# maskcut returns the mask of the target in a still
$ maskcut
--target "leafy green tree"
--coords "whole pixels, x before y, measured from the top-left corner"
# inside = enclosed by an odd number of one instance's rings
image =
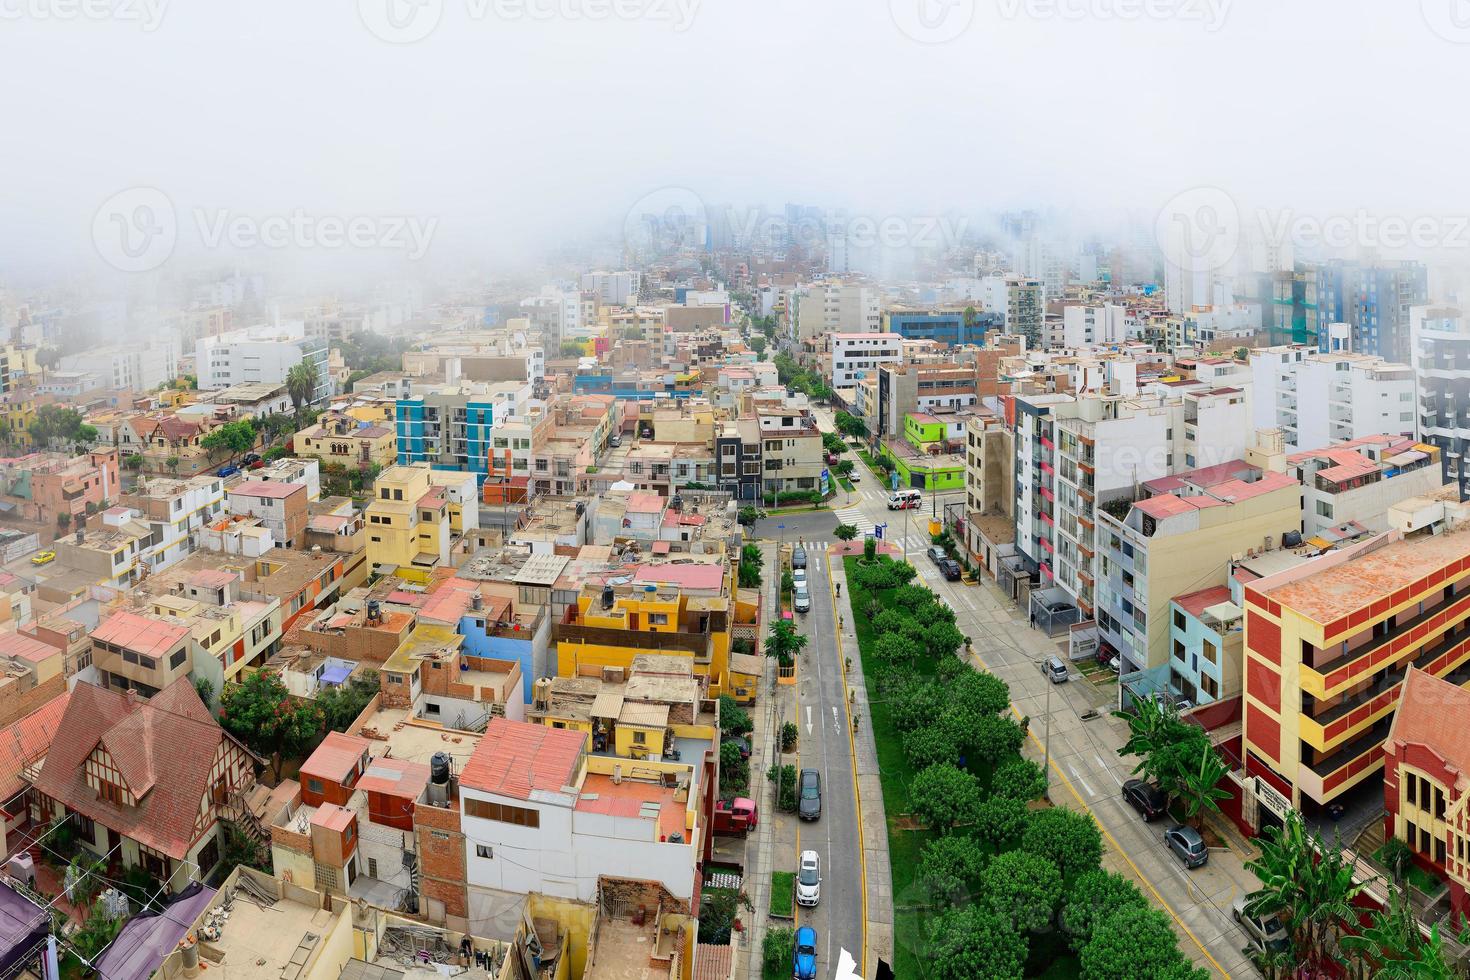
[[[213,705],[215,692],[213,683],[208,678],[200,677],[196,677],[193,682],[197,693],[201,701],[208,707]]]
[[[759,519],[759,509],[754,506],[746,506],[739,509],[737,517],[738,523],[745,527],[753,526],[755,522]]]
[[[777,785],[777,808],[783,812],[797,812],[797,799],[796,790],[797,774],[795,765],[773,765],[767,770],[767,779]]]
[[[89,446],[96,443],[99,437],[98,430],[94,426],[83,424],[78,427],[74,436],[75,440],[80,444],[88,445]]]
[[[837,539],[845,542],[853,540],[859,532],[857,527],[847,524],[839,524],[834,531],[834,535]]]
[[[979,718],[973,731],[973,749],[980,758],[992,765],[1016,755],[1025,739],[1025,731],[1011,718],[993,715],[987,715]]]
[[[712,889],[704,893],[701,903],[698,934],[701,942],[716,945],[729,945],[733,925],[737,910],[737,898],[735,892],[724,889]]]
[[[936,980],[1021,980],[1028,951],[1027,939],[1015,929],[1011,923],[981,905],[955,907],[938,916],[930,933],[931,949],[926,975]]]
[[[319,380],[318,370],[314,362],[303,360],[290,368],[287,373],[286,382],[287,393],[291,399],[294,411],[299,414],[304,407],[308,406],[314,401]]]
[[[1016,759],[997,767],[992,778],[991,788],[993,793],[1009,799],[1027,802],[1040,798],[1047,790],[1047,778],[1040,766],[1028,759]]]
[[[766,974],[789,972],[793,959],[795,944],[795,931],[789,927],[775,927],[767,930],[762,941],[762,957],[763,967]]]
[[[181,464],[181,459],[176,455],[170,455],[165,461],[165,465],[173,475],[177,476],[178,469]]]
[[[834,418],[835,427],[845,435],[854,438],[866,438],[868,434],[868,429],[865,423],[859,418],[848,413],[839,411]]]
[[[953,834],[932,840],[923,847],[917,875],[934,902],[944,905],[962,902],[977,888],[989,856],[979,847],[974,839],[963,835]]]
[[[934,764],[943,763],[954,765],[959,761],[960,750],[943,725],[932,724],[918,726],[902,735],[904,753],[913,771],[921,771]]]
[[[896,729],[902,733],[930,724],[939,716],[944,700],[943,694],[936,685],[926,679],[902,673],[889,683],[886,693],[890,709],[890,714]]]
[[[999,854],[989,862],[983,874],[981,886],[982,900],[995,914],[1014,924],[1019,932],[1039,931],[1052,921],[1062,895],[1063,883],[1059,870],[1048,859],[1027,851],[1015,850]]]
[[[807,646],[808,637],[797,630],[793,622],[782,620],[773,624],[765,640],[765,651],[768,656],[775,656],[783,666],[793,663],[795,657]]]
[[[723,734],[743,736],[749,734],[753,729],[753,723],[749,715],[732,696],[723,693],[718,700],[720,729]]]
[[[143,455],[136,453],[132,453],[124,458],[124,464],[131,470],[136,472],[142,469],[145,461]]]
[[[966,710],[978,715],[999,715],[1010,707],[1010,690],[1006,683],[992,674],[961,665],[965,667],[951,684],[948,695],[952,703],[963,705]]]
[[[1058,870],[1065,881],[1070,882],[1082,874],[1099,868],[1102,855],[1102,835],[1091,815],[1058,807],[1040,811],[1031,815],[1021,840],[1020,849],[1048,859]]]
[[[1128,904],[1094,925],[1090,940],[1078,951],[1082,975],[1092,980],[1206,980],[1208,972],[1193,967],[1178,948],[1176,937],[1165,914],[1144,904]]]
[[[870,562],[876,559],[877,548],[877,542],[875,537],[866,537],[864,544],[864,560]]]
[[[1072,938],[1072,946],[1078,950],[1090,940],[1094,927],[1117,911],[1130,905],[1147,906],[1147,900],[1132,882],[1118,874],[1100,869],[1094,869],[1079,876],[1072,884],[1067,896],[1061,918],[1062,927]]]
[[[375,673],[351,676],[346,684],[328,687],[318,693],[316,700],[323,713],[323,722],[326,729],[345,733],[379,691],[379,676]]]
[[[768,341],[764,336],[757,336],[750,339],[750,345],[752,349],[758,356],[763,356],[766,350]]]
[[[880,635],[873,649],[877,657],[886,664],[893,667],[907,666],[913,663],[923,651],[920,645],[902,634],[891,633]]]
[[[247,677],[242,684],[227,686],[220,696],[219,721],[224,728],[254,751],[271,759],[274,777],[278,782],[285,756],[303,750],[321,730],[321,710],[314,702],[295,700],[277,675],[262,670]]]
[[[928,826],[944,834],[948,834],[954,825],[973,821],[981,803],[981,792],[974,775],[951,764],[943,763],[929,766],[914,777],[909,787],[911,804],[916,815]]]
[[[1327,845],[1319,835],[1307,830],[1295,810],[1289,811],[1284,825],[1270,828],[1257,842],[1261,855],[1245,863],[1263,885],[1247,904],[1247,912],[1256,915],[1284,915],[1290,926],[1297,953],[1297,962],[1303,966],[1324,965],[1335,960],[1337,941],[1343,926],[1357,921],[1352,902],[1367,886],[1354,880],[1354,869],[1338,845]]]
[[[836,472],[839,477],[850,477],[855,469],[855,465],[852,460],[845,459],[839,461],[836,465]]]
[[[52,404],[40,406],[36,411],[27,429],[34,443],[43,448],[50,445],[53,440],[76,441],[83,424],[83,417],[78,410]]]
[[[911,584],[902,586],[895,590],[893,598],[898,607],[907,610],[911,613],[917,613],[936,603],[936,594],[924,586]]]
[[[242,420],[223,424],[215,428],[201,439],[200,443],[203,448],[212,453],[225,453],[231,455],[237,455],[249,451],[255,447],[258,437],[255,429],[249,421]]]
[[[736,742],[723,742],[720,747],[720,794],[727,796],[747,792],[749,784],[749,763],[742,755],[740,747]]]
[[[952,623],[941,621],[931,624],[924,632],[924,642],[930,657],[952,657],[963,643],[965,636]]]
[[[560,351],[562,357],[567,358],[578,357],[582,356],[584,352],[584,348],[582,344],[576,341],[569,340],[561,342]]]

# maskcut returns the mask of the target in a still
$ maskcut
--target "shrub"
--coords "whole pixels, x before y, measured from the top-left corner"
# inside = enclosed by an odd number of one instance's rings
[[[753,723],[748,713],[729,695],[721,695],[719,699],[719,714],[721,730],[723,734],[742,735],[748,735],[753,729]]]
[[[777,808],[783,812],[797,812],[797,774],[795,765],[773,765],[768,769],[767,776],[768,780],[777,784]]]
[[[766,931],[762,945],[762,961],[766,973],[774,973],[780,971],[789,971],[794,953],[795,937],[794,929],[788,927],[777,927]]]
[[[797,744],[799,736],[799,730],[797,725],[792,722],[787,722],[783,724],[781,731],[781,750],[784,752],[790,752],[794,750]]]
[[[992,792],[1006,798],[1024,801],[1028,801],[1040,798],[1046,792],[1047,784],[1046,775],[1039,765],[1027,759],[1016,759],[997,768],[992,779]]]

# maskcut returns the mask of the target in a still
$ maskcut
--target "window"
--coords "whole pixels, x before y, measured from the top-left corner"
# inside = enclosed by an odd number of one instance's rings
[[[169,660],[169,666],[171,670],[177,670],[184,662],[187,656],[187,649],[181,649],[172,655]]]
[[[321,780],[313,778],[307,778],[307,787],[308,791],[318,794],[324,793],[324,787]]]
[[[667,625],[668,621],[668,617],[666,613],[650,613],[648,618],[650,625]]]
[[[486,845],[476,844],[476,855],[478,858],[493,859],[493,851],[492,847]]]
[[[1202,674],[1199,678],[1199,686],[1201,691],[1213,699],[1218,699],[1218,685],[1214,678],[1208,675]]]
[[[1175,627],[1182,630],[1186,628],[1186,619],[1183,612],[1176,610],[1174,613],[1174,623]]]
[[[1327,518],[1332,518],[1333,510],[1332,504],[1326,501],[1319,500],[1316,504],[1316,511],[1317,515]]]
[[[1214,643],[1208,639],[1202,642],[1202,651],[1207,662],[1213,665],[1216,663],[1217,652]]]
[[[436,703],[429,702],[425,704],[425,713],[429,715],[439,715],[441,712],[441,706]]]
[[[474,799],[465,799],[464,804],[464,811],[467,816],[533,828],[539,828],[539,810]]]
[[[632,734],[632,740],[635,745],[646,745],[647,733],[643,731],[635,730]]]

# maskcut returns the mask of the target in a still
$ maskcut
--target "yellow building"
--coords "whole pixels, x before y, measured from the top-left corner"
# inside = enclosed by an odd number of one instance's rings
[[[683,556],[678,564],[653,562],[619,568],[607,577],[623,580],[618,585],[603,585],[601,580],[589,580],[577,600],[553,628],[553,639],[557,645],[557,672],[560,677],[600,676],[603,667],[632,668],[635,657],[652,652],[690,655],[695,675],[708,678],[710,698],[729,689],[729,661],[736,609],[733,600],[733,570],[723,556]]]
[[[364,421],[350,415],[334,413],[324,413],[317,424],[296,434],[293,439],[294,455],[302,457],[317,458],[323,465],[336,463],[351,469],[360,469],[372,465],[387,467],[394,464],[397,454],[395,433],[392,426]]]
[[[367,550],[368,562],[378,573],[394,568],[400,576],[413,580],[427,580],[429,570],[449,559],[451,532],[445,489],[431,484],[428,463],[391,466],[382,471],[374,485],[373,499],[366,509],[368,539]]]
[[[32,444],[29,427],[36,417],[34,398],[29,390],[6,394],[0,401],[0,440],[15,446],[28,447]]]

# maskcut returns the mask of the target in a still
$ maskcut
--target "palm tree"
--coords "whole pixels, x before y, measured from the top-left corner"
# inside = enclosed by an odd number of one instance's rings
[[[1186,823],[1202,828],[1205,812],[1220,812],[1218,801],[1229,798],[1230,794],[1217,786],[1230,770],[1214,747],[1207,742],[1203,742],[1197,763],[1190,764],[1182,771],[1176,784],[1177,793],[1185,805]]]
[[[1367,885],[1354,881],[1354,866],[1344,858],[1340,846],[1327,846],[1318,834],[1308,832],[1295,811],[1288,811],[1285,826],[1270,829],[1260,840],[1261,855],[1245,864],[1263,885],[1246,904],[1246,911],[1253,915],[1284,915],[1292,932],[1299,966],[1324,965],[1334,960],[1339,929],[1344,923],[1357,922],[1353,901]]]
[[[302,411],[303,407],[313,402],[318,381],[318,372],[314,363],[303,360],[289,369],[286,380],[287,392],[292,401],[294,410],[298,416]]]
[[[773,625],[766,639],[765,651],[768,656],[776,656],[781,665],[789,665],[795,657],[807,644],[809,638],[797,631],[793,623],[782,620]]]

